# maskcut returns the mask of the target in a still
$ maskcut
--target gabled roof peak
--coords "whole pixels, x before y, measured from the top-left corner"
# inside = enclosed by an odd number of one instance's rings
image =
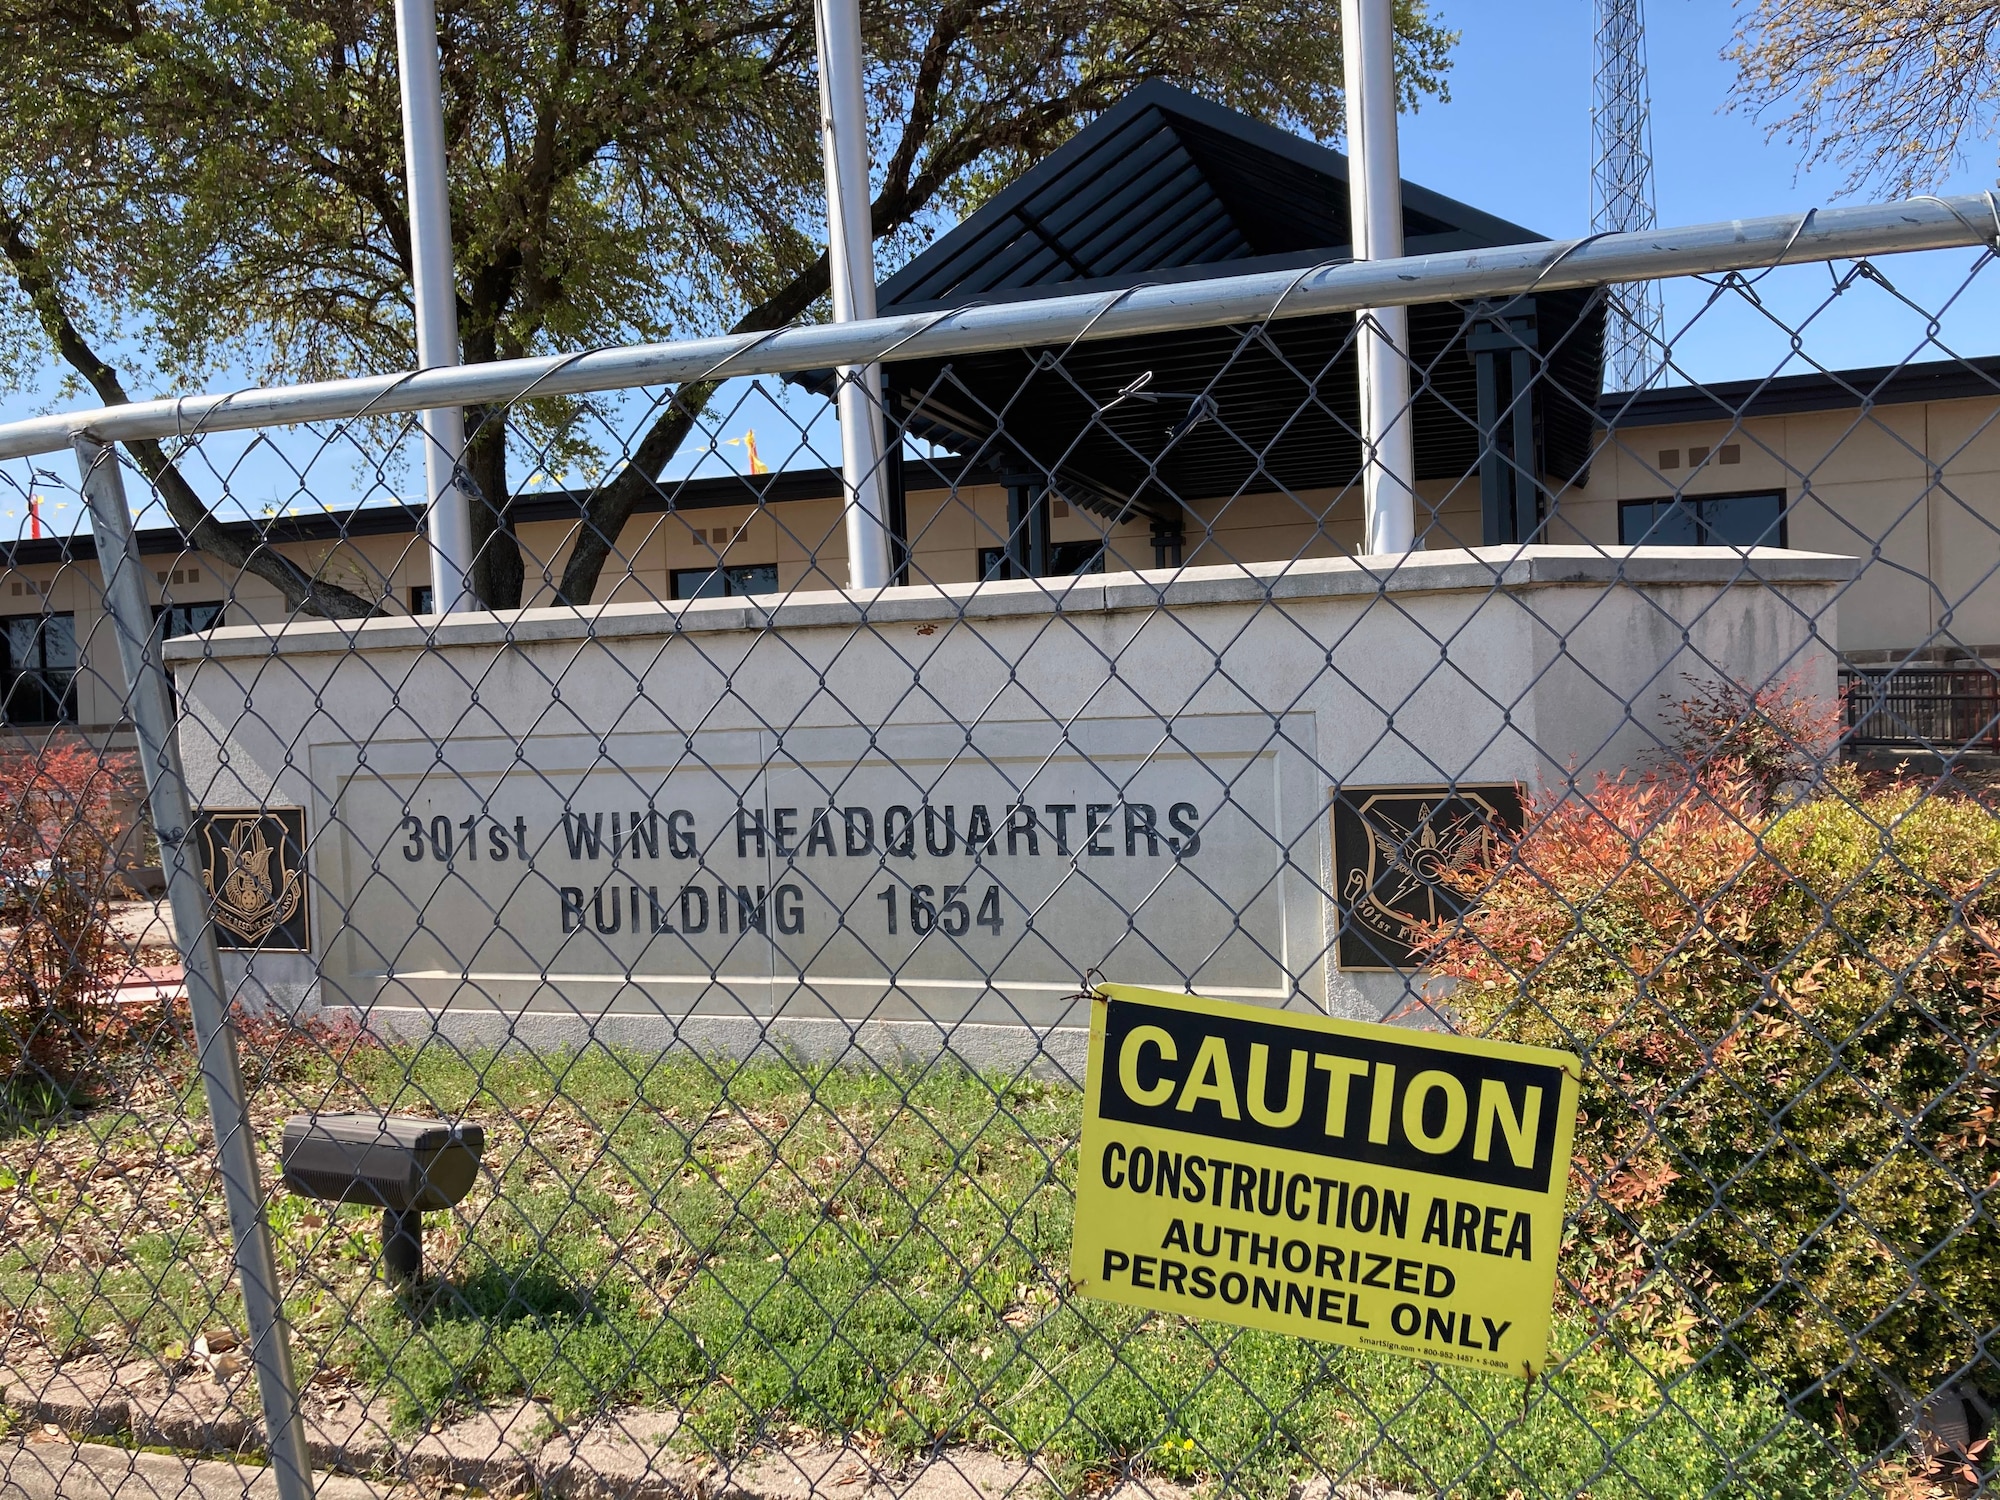
[[[1347,158],[1342,154],[1155,79],[1139,86],[886,281],[877,300],[885,313],[967,301],[1009,300],[1215,274],[1216,266],[1245,271],[1342,259],[1350,255]],[[1527,242],[1541,235],[1404,181],[1406,249],[1412,254]]]

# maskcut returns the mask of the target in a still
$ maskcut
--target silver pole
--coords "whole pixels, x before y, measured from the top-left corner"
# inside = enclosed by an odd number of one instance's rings
[[[1353,248],[1357,261],[1401,259],[1404,249],[1394,62],[1393,0],[1341,0]],[[1364,551],[1370,555],[1405,553],[1415,548],[1414,449],[1410,415],[1407,308],[1398,305],[1357,312],[1357,349],[1360,371],[1364,474]]]
[[[458,365],[456,291],[445,158],[436,20],[433,0],[395,0],[419,369]],[[456,479],[465,444],[462,410],[456,405],[425,410],[422,415],[429,540],[432,560],[433,608],[441,613],[472,606],[466,583],[473,556],[468,502]]]
[[[829,252],[833,316],[836,323],[872,320],[876,314],[867,120],[862,82],[864,70],[858,0],[815,0],[823,156],[828,206]],[[885,587],[891,579],[889,540],[885,522],[882,383],[879,364],[839,366],[838,411],[841,424],[846,535],[850,587],[857,590]]]
[[[512,401],[525,394],[558,396],[902,359],[942,359],[979,352],[1334,314],[1409,304],[1503,298],[1522,293],[1981,245],[1993,241],[1993,205],[1982,195],[1828,209],[1628,234],[1441,253],[1392,261],[1338,263],[1304,273],[1282,270],[1142,287],[1110,300],[1101,292],[900,315],[844,325],[805,324],[773,334],[741,334],[307,384],[207,393],[56,413],[0,424],[0,460],[66,450],[79,432],[108,442],[160,437],[185,443],[204,433],[416,411],[435,406]]]
[[[167,684],[116,451],[85,435],[72,442],[91,519],[104,595],[128,686],[128,700],[165,870],[177,943],[180,950],[234,1246],[234,1258],[250,1333],[250,1345],[280,1500],[311,1500],[313,1487],[274,1255],[257,1168],[254,1139],[232,1032],[227,1024],[220,963],[197,854],[192,846],[190,797],[175,737]]]

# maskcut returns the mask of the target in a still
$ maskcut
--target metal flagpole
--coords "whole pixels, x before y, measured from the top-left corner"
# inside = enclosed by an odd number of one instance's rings
[[[833,313],[835,323],[873,319],[876,312],[867,127],[858,0],[815,0],[823,155],[828,205],[830,270]],[[884,587],[891,579],[889,539],[885,523],[883,421],[880,366],[839,366],[838,410],[841,427],[850,587],[858,590]]]
[[[274,1254],[257,1170],[254,1136],[226,1006],[219,958],[204,885],[191,839],[192,815],[145,578],[116,451],[86,435],[72,442],[91,519],[104,596],[128,686],[127,709],[132,720],[158,837],[210,1115],[258,1386],[279,1500],[312,1500],[313,1486]]]
[[[445,160],[436,18],[433,0],[395,0],[407,186],[409,203],[419,369],[458,364],[456,293]],[[462,409],[451,405],[422,413],[427,503],[427,526],[432,560],[433,608],[441,613],[476,605],[466,591],[473,553],[468,502],[456,479],[465,443]]]
[[[1357,261],[1401,258],[1403,241],[1394,62],[1393,0],[1341,0],[1353,247]],[[1364,459],[1364,551],[1369,554],[1403,554],[1415,548],[1414,452],[1410,411],[1407,308],[1397,306],[1365,310],[1356,314]]]

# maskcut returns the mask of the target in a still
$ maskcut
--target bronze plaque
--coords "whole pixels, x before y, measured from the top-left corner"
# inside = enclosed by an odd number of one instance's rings
[[[196,812],[192,831],[211,901],[218,946],[226,949],[310,951],[306,864],[307,828],[304,808],[204,809]]]
[[[1522,822],[1521,793],[1515,784],[1464,784],[1432,787],[1338,788],[1333,795],[1334,872],[1339,914],[1337,959],[1341,970],[1406,970],[1416,967],[1411,940],[1413,925],[1457,917],[1466,908],[1466,898],[1447,883],[1447,877],[1480,861],[1497,834],[1518,832]]]

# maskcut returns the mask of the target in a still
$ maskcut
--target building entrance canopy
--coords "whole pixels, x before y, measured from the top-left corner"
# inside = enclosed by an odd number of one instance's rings
[[[1018,472],[1111,519],[1144,514],[1177,526],[1184,506],[1249,493],[1339,488],[1354,481],[1362,464],[1352,314],[1080,344],[1066,351],[1029,348],[885,365],[889,413],[910,434],[1004,472]],[[1101,291],[1109,304],[1129,288],[1235,271],[1305,269],[1351,257],[1346,157],[1160,83],[1144,85],[885,282],[879,301],[884,315]],[[1604,313],[1595,291],[1563,289],[1491,303],[1417,305],[1410,314],[1417,479],[1451,481],[1480,472],[1482,487],[1514,488],[1515,472],[1568,484],[1586,469],[1602,374]],[[1405,234],[1410,255],[1538,241],[1542,235],[1405,182]],[[1488,541],[1523,539],[1532,523],[1528,505],[1520,527]]]

